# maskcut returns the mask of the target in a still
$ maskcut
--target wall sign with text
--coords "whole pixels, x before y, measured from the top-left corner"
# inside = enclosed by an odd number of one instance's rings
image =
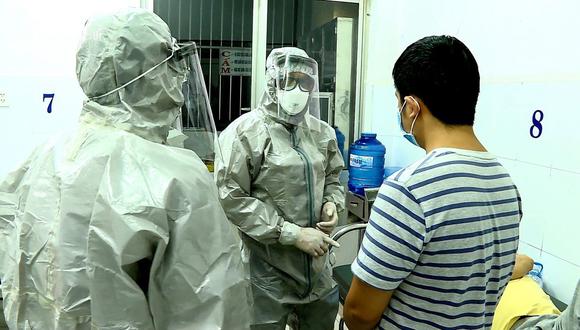
[[[252,70],[252,52],[251,48],[234,48],[230,49],[220,49],[220,75],[225,76],[251,76]]]

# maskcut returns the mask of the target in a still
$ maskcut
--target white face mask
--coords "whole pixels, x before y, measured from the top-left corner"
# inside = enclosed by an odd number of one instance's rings
[[[302,91],[300,88],[295,88],[290,91],[282,90],[278,90],[277,93],[278,102],[282,109],[290,115],[295,115],[301,113],[306,107],[308,103],[310,97],[310,93]]]

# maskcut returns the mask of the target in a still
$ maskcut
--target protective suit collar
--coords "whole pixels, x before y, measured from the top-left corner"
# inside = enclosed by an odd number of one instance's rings
[[[137,112],[130,111],[123,107],[105,106],[99,104],[93,101],[86,101],[83,105],[79,121],[83,124],[114,127],[132,133],[150,141],[160,143],[167,143],[167,138],[170,130],[170,126],[164,123],[158,123],[150,122],[139,117]],[[175,112],[176,117],[179,112]]]
[[[270,118],[274,121],[283,125],[286,127],[292,127],[296,126],[292,124],[280,117],[278,111],[278,105],[275,103],[268,103],[270,104],[266,104],[260,105],[259,110],[262,111]],[[302,114],[296,116],[301,116],[303,119],[307,111],[306,109]],[[302,118],[301,121],[303,120]]]
[[[294,129],[298,129],[310,131],[320,133],[326,130],[326,126],[328,126],[326,123],[312,116],[307,112],[305,113],[302,121],[298,125],[289,123],[282,118],[280,118],[277,112],[277,104],[272,105],[264,106],[257,107],[256,111],[262,112],[267,118],[275,122],[280,124],[286,128],[290,131]]]

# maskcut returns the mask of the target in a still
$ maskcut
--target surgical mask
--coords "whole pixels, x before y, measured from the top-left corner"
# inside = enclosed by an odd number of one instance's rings
[[[419,147],[419,145],[416,139],[413,134],[413,131],[415,123],[418,117],[418,115],[414,118],[413,122],[412,122],[410,131],[408,134],[404,129],[404,128],[402,120],[402,112],[404,109],[407,101],[405,100],[398,112],[398,120],[400,125],[400,129],[403,133],[403,137],[412,144]],[[415,102],[417,101],[413,99]],[[420,105],[419,108],[420,110]]]
[[[282,109],[290,115],[295,115],[299,114],[305,110],[310,98],[310,92],[303,91],[299,88],[295,88],[289,91],[285,90],[278,90],[277,93],[278,102]]]

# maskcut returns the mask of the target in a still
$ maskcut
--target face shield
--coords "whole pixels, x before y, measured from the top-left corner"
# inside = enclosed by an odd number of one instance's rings
[[[182,86],[182,90],[184,97],[184,102],[177,120],[172,126],[170,134],[170,145],[179,146],[194,151],[206,165],[209,171],[213,173],[214,167],[214,162],[216,154],[221,152],[217,137],[217,133],[209,100],[206,89],[203,75],[195,43],[187,43],[179,46],[174,55],[175,61],[171,64],[179,67],[177,69],[185,73]]]
[[[275,80],[276,93],[275,98],[278,110],[278,117],[290,124],[299,125],[306,123],[305,116],[312,116],[318,119],[320,117],[318,77],[318,70],[316,61],[307,57],[287,54],[289,55],[282,55],[275,60],[273,73]]]

